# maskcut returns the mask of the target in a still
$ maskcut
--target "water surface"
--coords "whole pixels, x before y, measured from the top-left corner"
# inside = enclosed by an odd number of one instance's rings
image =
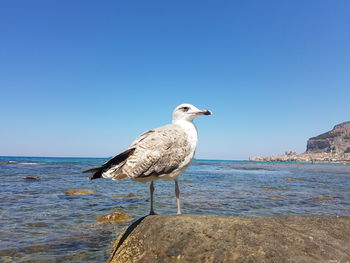
[[[18,157],[0,157],[0,196],[1,200],[0,211],[0,262],[103,262],[108,256],[113,240],[130,222],[115,224],[97,224],[96,220],[101,216],[117,210],[125,212],[135,219],[149,213],[149,185],[128,180],[114,181],[103,179],[89,181],[81,171],[102,164],[106,159],[82,158],[40,158]],[[203,161],[194,162],[180,178],[181,197],[183,213],[244,216],[311,215],[333,216],[338,215],[350,215],[350,165],[283,163],[285,164],[233,161]],[[157,181],[155,185],[155,211],[160,214],[175,214],[177,210],[174,192],[174,183],[170,181]],[[95,190],[96,194],[73,196],[64,194],[68,189],[78,189]],[[40,177],[40,180],[23,180],[29,177]],[[126,198],[119,195],[133,194]]]

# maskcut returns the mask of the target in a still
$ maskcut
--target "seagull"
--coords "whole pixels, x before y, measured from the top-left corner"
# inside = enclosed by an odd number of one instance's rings
[[[153,205],[154,181],[159,179],[166,180],[175,180],[175,192],[177,203],[177,214],[181,214],[180,199],[180,193],[178,181],[178,176],[190,165],[191,161],[194,156],[198,139],[196,125],[192,122],[197,116],[213,114],[208,110],[200,110],[196,107],[190,104],[181,104],[174,109],[172,116],[172,123],[164,126],[147,131],[140,135],[126,150],[112,158],[101,166],[84,171],[83,173],[94,173],[88,178],[91,180],[99,178],[110,178],[114,180],[121,180],[126,178],[130,178],[134,181],[141,182],[150,182],[150,215],[155,214]]]

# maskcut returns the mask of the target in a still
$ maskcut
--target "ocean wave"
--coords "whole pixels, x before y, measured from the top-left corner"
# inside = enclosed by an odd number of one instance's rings
[[[0,164],[4,164],[19,165],[37,165],[42,163],[34,162],[28,162],[22,161],[24,162],[18,161],[2,161],[4,162],[0,162]]]

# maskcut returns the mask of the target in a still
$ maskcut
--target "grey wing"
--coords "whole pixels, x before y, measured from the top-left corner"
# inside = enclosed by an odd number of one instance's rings
[[[131,178],[146,177],[154,175],[156,176],[169,173],[178,168],[191,153],[191,147],[188,141],[187,134],[180,128],[174,125],[169,125],[156,129],[152,130],[140,136],[140,138],[133,143],[131,147],[135,147],[135,151],[128,158],[122,168],[122,173]]]
[[[93,179],[101,177],[107,178],[111,178],[115,180],[120,180],[125,178],[129,176],[123,172],[123,167],[132,153],[135,151],[136,147],[137,143],[138,144],[146,138],[152,133],[154,132],[154,130],[150,130],[140,135],[128,148],[128,149],[121,154],[118,155],[100,167],[94,168],[83,172],[94,172],[94,175],[88,178]],[[113,162],[113,160],[117,158],[118,160],[118,157],[126,152],[131,154],[129,154],[119,162]]]
[[[141,134],[136,140],[132,142],[132,143],[129,147],[129,148],[133,148],[134,146],[138,144],[150,135],[156,131],[154,130],[158,130],[157,129],[154,129],[150,130]]]

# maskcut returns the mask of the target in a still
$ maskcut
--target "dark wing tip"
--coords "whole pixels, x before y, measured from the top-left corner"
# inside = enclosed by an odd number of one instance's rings
[[[87,170],[81,172],[83,173],[94,173],[98,171],[101,167],[97,167],[99,168],[94,168]]]
[[[101,166],[84,171],[81,173],[93,173],[93,175],[89,176],[90,181],[91,180],[99,178],[103,177],[102,176],[103,171],[104,171],[113,165],[115,165],[124,161],[134,152],[136,148],[130,148],[125,151],[114,157],[110,160]]]

